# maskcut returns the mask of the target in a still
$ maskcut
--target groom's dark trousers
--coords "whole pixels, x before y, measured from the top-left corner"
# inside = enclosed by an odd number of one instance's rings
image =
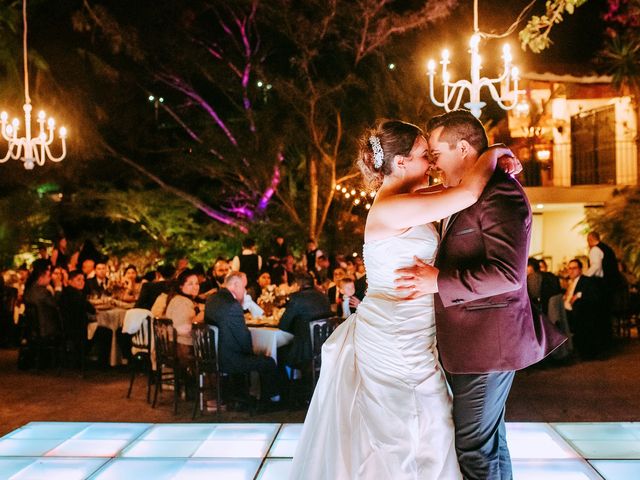
[[[438,291],[435,302],[438,347],[444,369],[449,372],[454,399],[453,413],[456,430],[456,446],[462,473],[466,480],[502,480],[511,478],[511,469],[505,435],[504,409],[515,371],[536,363],[566,339],[549,323],[544,323],[540,317],[533,316],[526,285],[526,271],[531,229],[531,209],[521,186],[517,181],[500,171],[496,171],[476,204],[450,217],[442,237],[435,264],[438,269]]]
[[[511,462],[506,440],[506,434],[504,417],[506,401],[511,387],[515,372],[510,371],[478,375],[474,374],[448,375],[453,394],[453,414],[456,431],[456,450],[463,476],[467,480],[512,480]]]

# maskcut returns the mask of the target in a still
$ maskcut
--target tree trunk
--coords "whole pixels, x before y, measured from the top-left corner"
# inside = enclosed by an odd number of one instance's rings
[[[318,160],[315,155],[311,155],[309,159],[309,237],[317,241],[316,235],[318,208],[318,193],[319,189],[318,182]]]
[[[631,93],[632,93],[632,108],[634,108],[636,118],[635,135],[634,139],[636,147],[636,163],[637,173],[636,171],[637,178],[636,185],[640,187],[640,88],[634,88]]]

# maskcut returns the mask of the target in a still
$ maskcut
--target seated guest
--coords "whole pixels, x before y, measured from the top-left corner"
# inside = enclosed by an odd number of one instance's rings
[[[172,283],[170,280],[173,276],[176,268],[171,265],[162,265],[156,271],[155,280],[142,284],[139,296],[135,304],[135,308],[141,308],[151,310],[156,300],[162,293],[166,293],[170,290]],[[162,312],[165,310],[166,304],[166,296],[162,306]],[[162,316],[162,313],[156,316]]]
[[[52,267],[51,278],[51,282],[50,286],[53,290],[55,295],[58,295],[67,286],[68,282],[68,273],[64,268],[60,267]]]
[[[5,284],[4,276],[0,272],[0,347],[4,347],[14,343],[17,330],[15,322],[16,314],[16,308],[18,297],[18,292],[17,288]]]
[[[211,269],[208,277],[201,286],[201,296],[207,297],[221,288],[227,275],[231,269],[231,267],[228,261],[222,258],[218,258]]]
[[[62,316],[65,340],[67,345],[76,356],[78,366],[81,361],[81,357],[86,349],[88,341],[87,338],[87,326],[90,322],[89,318],[89,314],[95,314],[95,310],[84,294],[85,283],[84,274],[80,270],[76,270],[69,273],[68,285],[65,287],[60,295],[58,302]],[[103,360],[107,357],[110,345],[103,345],[101,349]],[[107,331],[107,335],[101,335],[96,332],[93,338],[105,338],[110,341],[111,334]]]
[[[193,323],[202,323],[204,316],[204,312],[195,301],[199,291],[199,284],[197,275],[193,270],[185,269],[178,276],[174,290],[168,294],[165,316],[173,321],[173,325],[177,333],[178,352],[178,356],[181,362],[186,364],[193,355],[193,345],[191,333]]]
[[[92,258],[88,258],[83,260],[81,267],[82,271],[85,276],[85,279],[93,278],[91,277],[95,276],[95,262]]]
[[[279,384],[277,367],[274,358],[253,354],[251,334],[245,323],[242,304],[245,299],[247,280],[245,273],[233,271],[227,276],[223,288],[208,298],[205,309],[205,320],[208,324],[217,326],[219,330],[218,351],[218,357],[221,371],[230,374],[248,373],[254,371],[259,372],[261,379],[262,400],[270,399],[279,394]]]
[[[57,304],[53,294],[49,289],[51,278],[51,274],[48,262],[46,264],[35,261],[34,268],[26,284],[27,285],[24,296],[25,310],[29,318],[37,324],[28,325],[30,329],[38,329],[35,331],[31,331],[31,334],[42,339],[59,337],[62,333],[62,328],[60,316]]]
[[[549,299],[554,296],[562,293],[559,280],[556,276],[549,272],[542,272],[540,269],[540,261],[532,257],[528,259],[527,270],[527,288],[532,307],[534,313],[541,313],[548,314]]]
[[[286,365],[296,368],[311,360],[312,352],[309,324],[310,321],[331,316],[330,306],[326,295],[314,288],[313,276],[307,274],[301,274],[295,279],[301,290],[292,294],[280,321],[279,329],[293,333],[294,338],[292,343],[278,350],[278,356]]]
[[[347,318],[350,315],[355,312],[361,300],[356,296],[356,287],[354,279],[349,277],[343,277],[339,283],[339,289],[340,297],[337,306],[337,315]]]
[[[271,285],[271,275],[267,272],[263,272],[258,278],[258,284],[260,288],[260,293],[262,293],[265,289],[267,287]]]
[[[106,295],[108,287],[109,280],[107,276],[108,271],[106,263],[103,260],[96,263],[93,277],[86,280],[85,290],[89,296],[99,296]]]
[[[137,268],[133,265],[129,265],[125,270],[123,278],[122,285],[124,289],[121,295],[120,299],[125,302],[136,302],[140,294],[142,284],[139,282]]]
[[[325,292],[329,286],[331,282],[331,278],[329,274],[330,266],[330,260],[326,255],[321,255],[317,257],[316,266],[316,271],[311,273],[315,278],[315,284]]]
[[[593,359],[599,353],[598,348],[599,339],[598,334],[598,322],[602,315],[601,298],[596,281],[592,278],[583,275],[583,266],[581,260],[574,259],[569,262],[568,269],[570,282],[564,297],[564,303],[571,330],[574,335],[573,339],[575,348],[583,359]]]
[[[279,286],[282,285],[292,285],[295,280],[295,259],[293,255],[288,254],[280,260],[277,264],[275,264],[271,270],[271,283]]]
[[[344,278],[346,274],[345,270],[339,267],[334,269],[332,279],[332,283],[329,287],[327,291],[327,295],[330,303],[333,309],[338,304],[340,299],[339,284],[342,278]]]

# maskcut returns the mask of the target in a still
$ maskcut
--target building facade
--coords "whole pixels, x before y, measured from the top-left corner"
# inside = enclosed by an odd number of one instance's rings
[[[638,163],[636,114],[633,99],[615,91],[611,85],[611,78],[606,76],[586,76],[529,73],[522,75],[526,97],[508,116],[508,125],[514,151],[523,162],[524,170],[521,177],[534,212],[531,255],[544,258],[554,272],[559,270],[565,262],[576,256],[585,254],[587,250],[585,236],[588,228],[584,221],[586,209],[602,207],[616,188],[638,184]]]

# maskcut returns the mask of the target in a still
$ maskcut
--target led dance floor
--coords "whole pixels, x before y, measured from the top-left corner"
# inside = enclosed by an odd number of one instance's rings
[[[302,424],[158,424],[128,423],[72,423],[32,422],[0,438],[0,479],[31,480],[77,479],[124,480],[206,479],[211,480],[282,480],[287,478],[291,460]],[[592,479],[619,480],[640,479],[640,423],[509,423],[508,438],[516,480],[588,480]]]

